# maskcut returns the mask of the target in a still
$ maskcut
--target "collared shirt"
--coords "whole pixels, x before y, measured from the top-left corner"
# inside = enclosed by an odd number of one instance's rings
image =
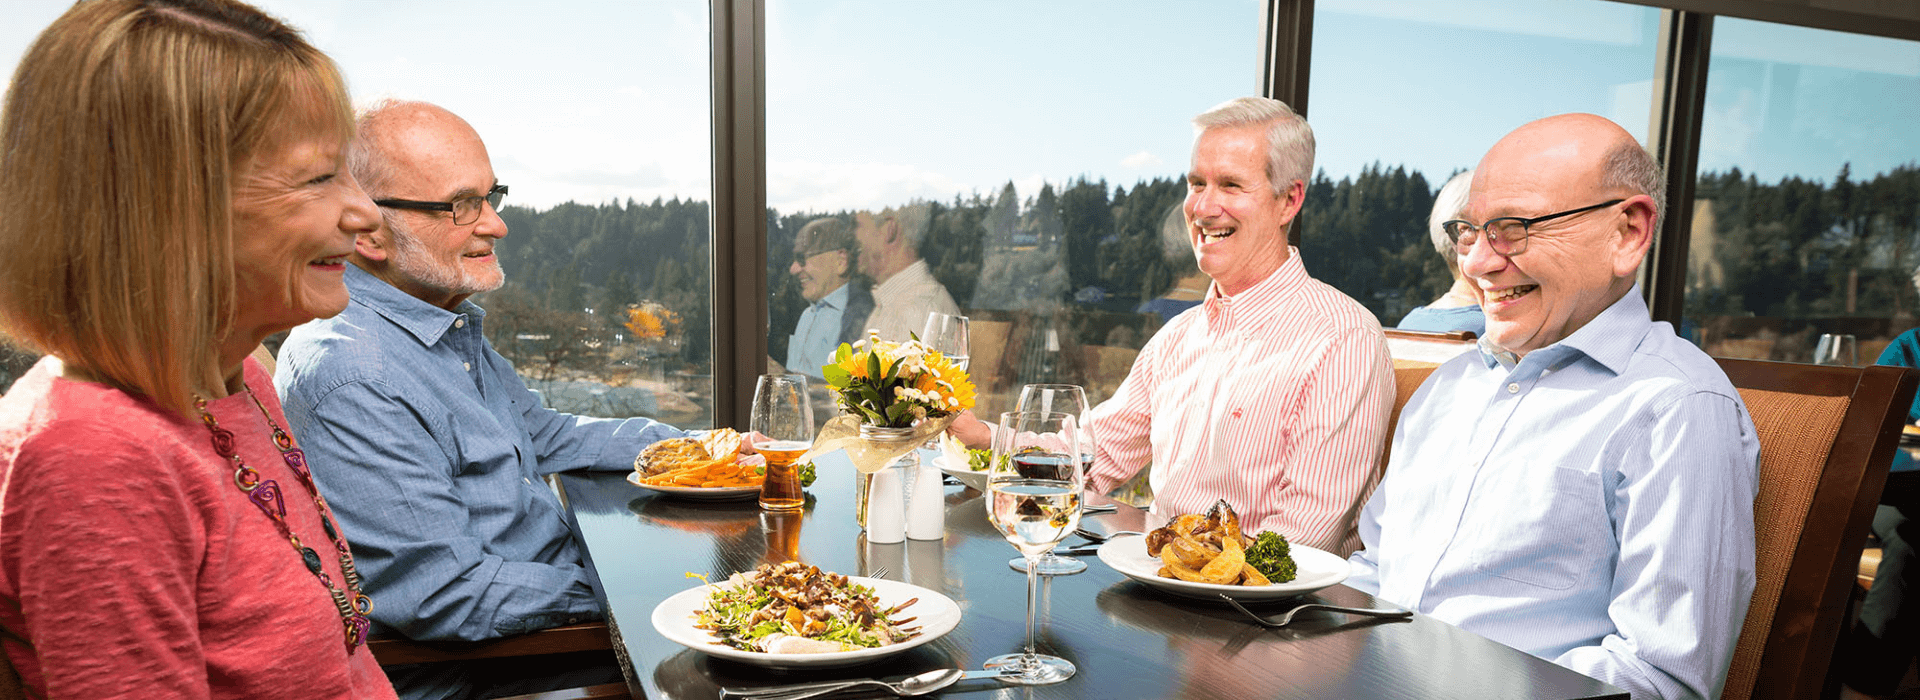
[[[866,323],[866,328],[878,330],[882,339],[894,342],[905,342],[911,333],[917,335],[924,330],[930,313],[935,311],[959,316],[959,308],[944,286],[933,277],[926,262],[919,260],[872,288],[872,295],[875,306]]]
[[[1460,331],[1471,331],[1477,336],[1485,336],[1485,317],[1481,307],[1477,304],[1459,307],[1436,307],[1424,306],[1416,307],[1404,316],[1396,327],[1402,329],[1409,330],[1443,332]]]
[[[488,639],[600,617],[592,586],[555,494],[542,480],[544,474],[577,468],[628,469],[643,446],[684,432],[646,419],[611,420],[575,416],[548,410],[481,334],[485,311],[468,300],[449,311],[418,300],[350,264],[344,276],[352,301],[340,315],[294,328],[282,348],[276,378],[288,418],[308,454],[316,480],[350,537],[367,593],[375,600],[375,625],[418,639]]]
[[[844,284],[809,306],[802,312],[789,339],[786,367],[790,372],[803,373],[811,377],[822,377],[821,368],[829,362],[840,341],[842,318],[847,308],[851,285]]]
[[[1386,477],[1363,511],[1359,528],[1367,549],[1353,555],[1350,585],[1628,690],[1637,698],[1693,698],[1719,695],[1755,581],[1753,506],[1757,490],[1758,437],[1735,388],[1711,358],[1650,318],[1637,288],[1562,341],[1516,359],[1511,353],[1467,352],[1438,368],[1403,408]]]
[[[1088,488],[1102,494],[1152,462],[1153,522],[1180,514],[1203,513],[1221,498],[1234,507],[1248,531],[1272,530],[1295,542],[1345,555],[1359,545],[1353,524],[1359,508],[1378,479],[1378,463],[1395,391],[1389,356],[1377,321],[1370,312],[1337,290],[1308,276],[1296,248],[1279,270],[1251,288],[1229,298],[1212,286],[1202,306],[1177,316],[1148,342],[1115,395],[1090,411],[1096,439],[1096,457]]]

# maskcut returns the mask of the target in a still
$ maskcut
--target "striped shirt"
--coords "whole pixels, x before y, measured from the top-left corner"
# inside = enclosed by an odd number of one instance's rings
[[[1272,530],[1295,542],[1346,556],[1360,545],[1354,519],[1379,478],[1378,462],[1395,393],[1390,361],[1379,324],[1370,312],[1341,292],[1308,276],[1295,248],[1280,269],[1250,289],[1228,298],[1212,285],[1203,304],[1176,317],[1147,343],[1114,396],[1090,412],[1098,443],[1088,489],[1102,494],[1151,463],[1149,482],[1155,494],[1150,524],[1181,514],[1205,512],[1220,498],[1232,505],[1248,531]]]

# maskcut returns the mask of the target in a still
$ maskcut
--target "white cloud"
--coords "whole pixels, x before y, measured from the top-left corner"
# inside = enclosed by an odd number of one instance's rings
[[[1125,167],[1139,169],[1154,168],[1163,164],[1162,159],[1148,151],[1142,151],[1123,158],[1119,163]]]

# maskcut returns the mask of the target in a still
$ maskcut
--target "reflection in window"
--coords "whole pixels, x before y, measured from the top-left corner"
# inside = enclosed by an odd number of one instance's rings
[[[1894,336],[1920,322],[1914,275],[1920,266],[1920,165],[1920,134],[1911,129],[1912,115],[1920,113],[1920,43],[1722,18],[1715,25],[1691,234],[1683,330],[1712,355],[1809,362],[1822,334],[1856,336],[1858,364],[1871,364]]]
[[[491,341],[550,407],[572,414],[616,417],[646,415],[687,429],[712,426],[709,218],[708,4],[703,0],[593,5],[593,21],[581,21],[581,14],[522,7],[450,13],[445,3],[403,2],[338,6],[288,0],[260,0],[259,5],[301,28],[342,67],[357,103],[385,97],[436,102],[468,120],[485,140],[497,178],[512,188],[500,213],[511,232],[495,246],[508,281],[501,290],[473,297],[488,312],[485,329]]]
[[[1198,300],[1190,248],[1179,230],[1177,245],[1163,241],[1163,228],[1185,197],[1183,175],[1191,152],[1191,117],[1220,102],[1255,91],[1261,3],[1245,0],[1139,5],[1111,12],[1076,3],[904,3],[870,0],[771,2],[768,23],[769,360],[804,365],[826,350],[793,344],[839,342],[846,337],[823,331],[812,308],[840,305],[838,270],[849,269],[851,287],[868,290],[889,336],[920,331],[928,312],[943,303],[936,286],[971,320],[971,370],[982,393],[977,413],[988,420],[1012,408],[1022,384],[1045,382],[1083,384],[1095,403],[1113,394],[1141,346],[1183,303]],[[857,248],[848,267],[828,243],[796,235],[827,216],[854,225]],[[1193,51],[1192,37],[1205,37],[1206,51]],[[818,367],[794,366],[788,369],[818,376]]]
[[[1455,173],[1473,167],[1492,144],[1512,129],[1538,118],[1568,112],[1592,112],[1612,119],[1644,142],[1648,133],[1658,9],[1594,0],[1501,0],[1477,3],[1376,3],[1357,0],[1325,0],[1315,3],[1308,117],[1316,132],[1319,168],[1298,221],[1304,265],[1315,277],[1342,290],[1373,311],[1384,326],[1395,326],[1411,309],[1440,300],[1455,280],[1429,234],[1428,220],[1437,190]]]

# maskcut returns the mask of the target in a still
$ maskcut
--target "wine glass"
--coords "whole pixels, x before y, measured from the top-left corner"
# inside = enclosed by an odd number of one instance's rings
[[[1091,471],[1094,450],[1093,428],[1083,421],[1090,407],[1084,389],[1078,385],[1064,384],[1027,384],[1022,390],[1015,408],[1015,412],[1063,412],[1075,415],[1078,428],[1079,455],[1083,472]],[[1055,554],[1049,548],[1039,560],[1040,575],[1068,575],[1080,573],[1087,569],[1086,563],[1074,558]],[[1025,558],[1014,558],[1008,563],[1011,568],[1024,572],[1028,566]]]
[[[759,499],[760,506],[765,510],[780,511],[799,510],[804,504],[804,495],[794,462],[807,451],[814,436],[813,416],[805,376],[797,374],[760,375],[756,385],[750,420],[755,450],[765,457],[767,470]]]
[[[1855,336],[1848,334],[1823,334],[1818,340],[1813,359],[1814,364],[1829,365],[1853,366],[1858,364],[1857,343]]]
[[[963,371],[968,370],[970,358],[969,320],[967,316],[948,314],[936,311],[929,313],[928,319],[922,332],[918,338],[931,349],[941,353]]]
[[[1011,412],[1002,414],[993,443],[987,503],[989,521],[1025,556],[1028,586],[1026,637],[1023,653],[1000,655],[987,660],[984,668],[1013,671],[1013,675],[999,677],[1004,682],[1034,685],[1063,681],[1075,674],[1075,666],[1063,658],[1035,653],[1035,614],[1039,606],[1038,559],[1077,527],[1081,511],[1081,497],[1085,476],[1077,450],[1078,429],[1076,416],[1062,412]]]

